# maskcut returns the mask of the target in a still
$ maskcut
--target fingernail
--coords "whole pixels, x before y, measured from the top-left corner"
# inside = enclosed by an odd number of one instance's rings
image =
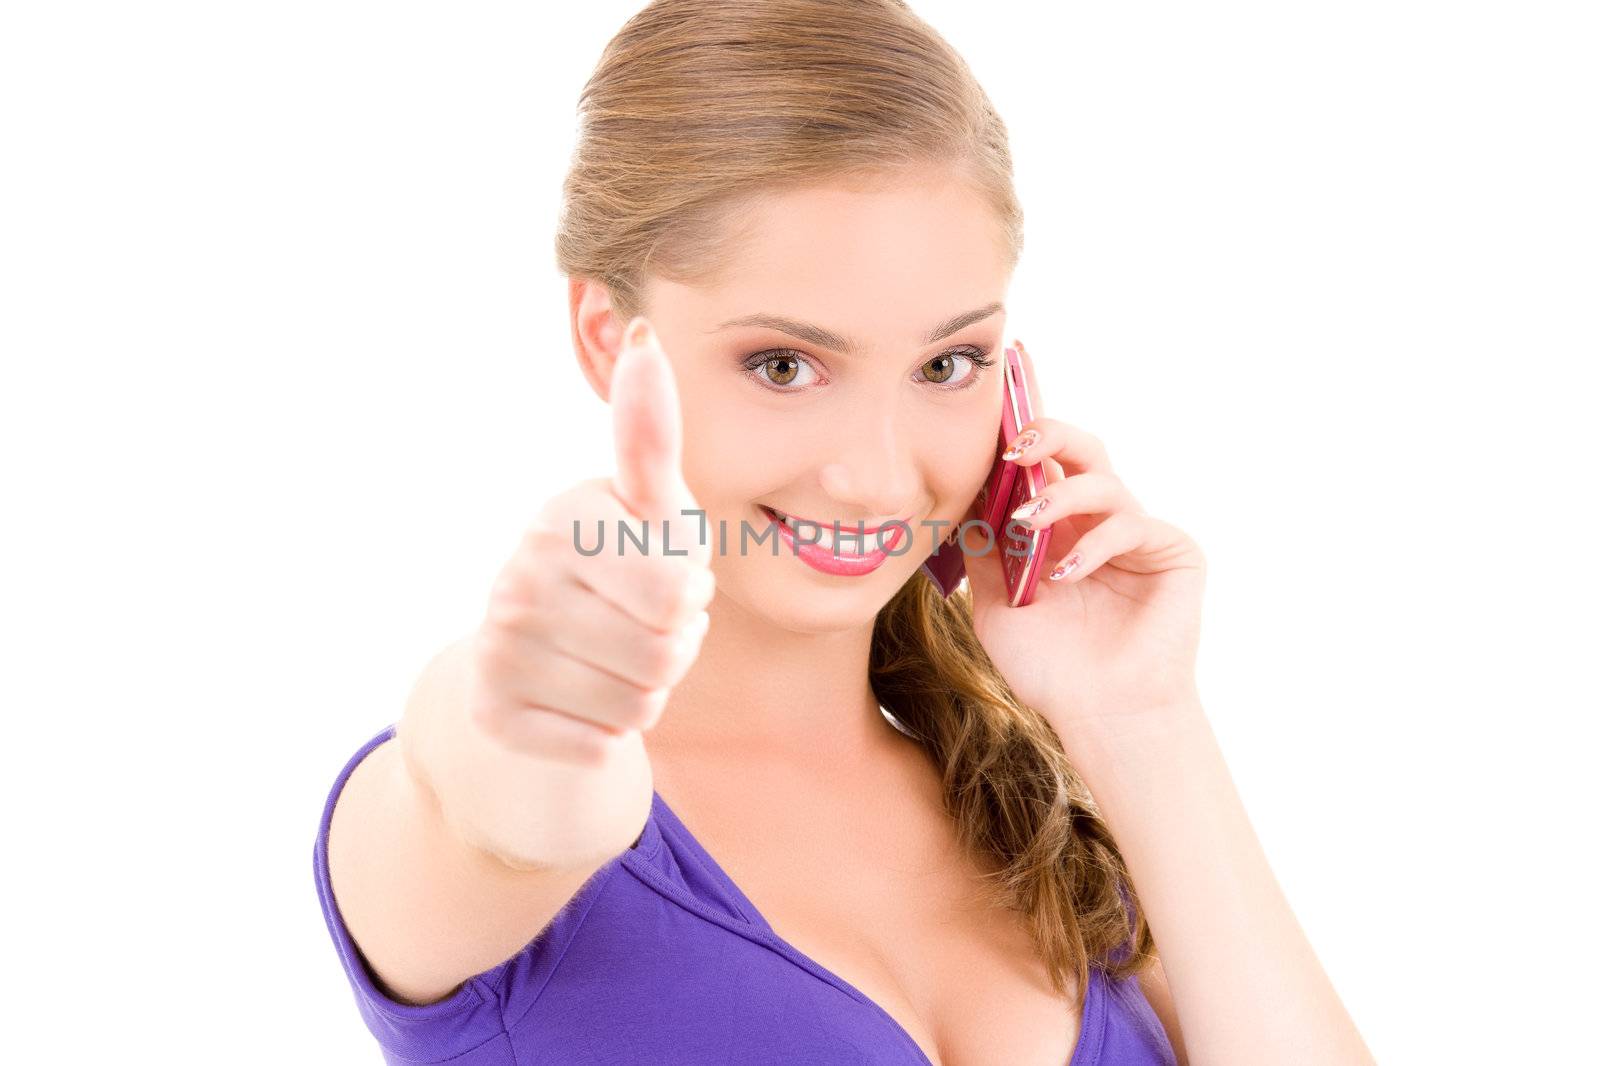
[[[1002,459],[1009,461],[1016,459],[1029,447],[1038,441],[1039,437],[1038,430],[1030,429],[1017,436],[1002,454]]]
[[[1081,553],[1073,552],[1057,564],[1050,572],[1048,576],[1050,580],[1059,580],[1076,569],[1081,561]]]
[[[1013,511],[1011,517],[1015,519],[1025,519],[1037,514],[1043,510],[1049,502],[1048,497],[1040,496],[1031,499]]]
[[[642,315],[631,320],[624,334],[624,348],[644,347],[655,343],[655,334],[648,320]]]

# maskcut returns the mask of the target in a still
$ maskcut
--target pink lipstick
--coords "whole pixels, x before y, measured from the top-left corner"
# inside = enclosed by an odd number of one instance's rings
[[[859,576],[872,572],[889,558],[889,551],[897,547],[907,532],[905,525],[864,527],[864,537],[855,537],[858,526],[852,523],[839,523],[840,540],[859,541],[864,544],[879,542],[878,531],[886,528],[892,531],[882,538],[883,546],[859,554],[842,550],[837,540],[831,545],[798,542],[793,529],[771,508],[761,506],[762,511],[776,523],[785,551],[796,555],[813,568],[824,573],[841,576]],[[814,523],[804,519],[796,519],[832,538],[833,526]]]

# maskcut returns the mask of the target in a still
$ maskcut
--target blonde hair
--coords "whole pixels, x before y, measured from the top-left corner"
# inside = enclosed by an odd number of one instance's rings
[[[561,273],[604,284],[619,323],[648,312],[643,289],[651,275],[694,286],[722,278],[748,232],[746,210],[755,200],[813,183],[867,188],[932,167],[954,174],[980,192],[992,209],[997,240],[1014,268],[1022,250],[1022,211],[1014,191],[1006,127],[963,59],[901,0],[656,0],[628,20],[606,47],[579,98],[579,136],[564,183],[555,251]],[[1059,995],[1074,975],[1080,1011],[1091,964],[1121,978],[1143,969],[1155,950],[1120,852],[1050,725],[1015,698],[974,636],[969,588],[944,599],[920,569],[877,615],[870,679],[881,704],[912,733],[943,777],[945,805],[965,846],[997,861],[983,883],[991,901],[1021,914]]]

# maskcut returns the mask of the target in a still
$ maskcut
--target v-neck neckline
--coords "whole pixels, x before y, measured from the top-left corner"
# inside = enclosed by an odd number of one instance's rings
[[[657,819],[663,817],[670,820],[684,844],[690,848],[696,858],[733,898],[736,907],[761,938],[797,965],[839,988],[880,1015],[917,1055],[925,1066],[933,1066],[932,1059],[901,1022],[879,1003],[841,976],[808,955],[777,933],[768,920],[659,793],[653,789],[652,810],[639,842],[640,849],[653,852],[661,840]],[[1090,967],[1077,1039],[1065,1066],[1096,1066],[1100,1041],[1091,1042],[1091,1030],[1097,1034],[1101,1021],[1101,974],[1096,968]]]

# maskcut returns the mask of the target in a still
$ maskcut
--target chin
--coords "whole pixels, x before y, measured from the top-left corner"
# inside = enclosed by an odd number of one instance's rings
[[[888,595],[862,600],[860,593],[847,597],[821,590],[808,595],[803,593],[780,605],[763,604],[763,612],[777,628],[793,633],[816,634],[851,632],[873,624],[879,611],[888,601]]]
[[[774,627],[790,632],[812,634],[852,631],[870,625],[911,574],[903,570],[907,556],[892,557],[871,574],[855,577],[830,576],[815,571],[782,548],[775,558],[764,553],[743,559],[739,578],[724,582],[719,574],[719,596],[726,594],[750,612],[768,620]]]

